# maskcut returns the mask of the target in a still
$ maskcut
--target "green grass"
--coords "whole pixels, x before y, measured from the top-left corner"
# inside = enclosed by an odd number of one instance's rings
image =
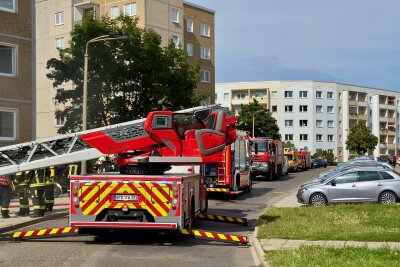
[[[341,248],[334,248],[314,246],[302,246],[295,250],[284,250],[270,251],[265,254],[269,263],[273,266],[294,266],[299,267],[303,266],[308,267],[315,266],[322,267],[327,266],[331,267],[338,266],[354,267],[373,266],[398,266],[400,259],[400,251],[387,248],[373,249],[369,249],[365,247],[349,248],[351,247]]]
[[[257,223],[259,227],[258,239],[271,238],[317,240],[341,240],[364,241],[381,241],[400,242],[400,205],[361,204],[359,205],[331,205],[323,207],[314,207],[310,206],[294,208],[272,208],[262,215]]]

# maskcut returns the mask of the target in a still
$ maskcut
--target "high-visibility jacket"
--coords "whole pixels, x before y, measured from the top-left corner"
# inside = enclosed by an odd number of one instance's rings
[[[45,180],[46,185],[50,185],[54,184],[55,175],[55,171],[56,171],[54,166],[51,166],[49,171],[46,171],[46,175]]]
[[[46,176],[48,176],[48,170],[44,168],[40,169],[36,169],[35,171],[31,172],[30,178],[30,187],[42,187],[46,186]]]
[[[16,173],[14,180],[15,185],[19,187],[23,187],[29,185],[30,182],[29,171],[25,171],[27,172],[20,172]]]

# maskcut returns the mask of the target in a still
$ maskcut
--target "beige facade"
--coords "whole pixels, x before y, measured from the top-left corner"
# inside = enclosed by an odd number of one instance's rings
[[[0,5],[0,146],[5,146],[28,141],[33,140],[35,136],[34,121],[35,108],[34,101],[35,92],[34,85],[34,57],[32,52],[34,49],[34,31],[33,27],[34,1],[27,0],[23,1],[14,0],[5,2]]]
[[[50,71],[46,69],[46,63],[49,59],[58,57],[57,45],[64,48],[68,45],[69,34],[74,24],[79,22],[87,12],[94,12],[97,17],[105,15],[111,17],[121,14],[136,16],[140,27],[153,29],[162,36],[162,45],[166,46],[171,39],[184,50],[186,46],[187,34],[185,26],[185,19],[188,15],[198,23],[207,23],[210,28],[210,36],[200,36],[200,24],[197,24],[198,29],[188,37],[195,44],[199,51],[190,58],[190,62],[195,63],[200,57],[200,47],[206,47],[210,49],[211,59],[202,60],[202,67],[209,72],[209,81],[200,83],[196,92],[207,93],[212,97],[209,101],[213,101],[215,80],[214,59],[214,12],[210,10],[178,0],[76,0],[69,1],[61,0],[36,0],[37,16],[36,20],[37,34],[37,92],[38,109],[37,114],[37,138],[44,138],[56,135],[58,127],[63,123],[62,118],[55,119],[55,111],[61,107],[54,100],[58,90],[68,90],[73,88],[73,84],[65,84],[59,88],[53,88],[52,82],[46,78],[46,74]],[[62,22],[59,21],[62,15]]]

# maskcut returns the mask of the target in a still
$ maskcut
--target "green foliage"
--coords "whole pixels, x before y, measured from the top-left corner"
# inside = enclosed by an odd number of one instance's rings
[[[271,112],[263,112],[263,107],[254,99],[253,103],[246,105],[241,105],[241,111],[238,118],[237,123],[237,129],[250,132],[253,135],[253,114],[254,116],[254,137],[268,137],[272,139],[276,139],[280,140],[281,136],[279,130],[276,119],[272,117]]]
[[[310,157],[313,159],[319,158],[326,159],[328,164],[332,164],[336,159],[333,152],[332,151],[324,150],[319,150]]]
[[[59,133],[75,132],[81,130],[84,54],[86,43],[93,38],[115,32],[121,32],[129,38],[122,41],[112,40],[96,42],[89,44],[88,85],[88,129],[131,120],[147,116],[148,112],[155,110],[177,110],[191,107],[197,105],[204,96],[195,96],[193,92],[197,85],[199,78],[200,63],[193,66],[187,62],[187,55],[185,51],[176,48],[171,41],[167,47],[161,48],[161,35],[150,29],[142,29],[137,26],[137,19],[125,16],[121,16],[114,20],[104,17],[98,20],[89,15],[85,17],[81,23],[75,25],[71,33],[71,40],[68,48],[59,51],[60,59],[51,58],[47,63],[47,68],[52,70],[46,76],[52,80],[55,88],[60,87],[67,83],[73,83],[73,90],[65,90],[55,98],[64,106],[55,114],[64,116],[66,120],[65,125],[59,129]]]
[[[285,148],[288,148],[295,147],[294,143],[290,142],[291,141],[286,141],[284,145]]]
[[[348,136],[348,140],[346,142],[346,149],[357,152],[357,154],[363,154],[375,148],[378,142],[378,137],[374,136],[364,122],[360,121],[358,121],[357,125],[356,125],[350,129],[350,132]]]

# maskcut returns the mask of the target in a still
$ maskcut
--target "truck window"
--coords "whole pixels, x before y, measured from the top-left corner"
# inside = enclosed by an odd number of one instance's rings
[[[246,168],[246,158],[248,157],[246,148],[246,144],[244,140],[237,139],[234,144],[235,165],[236,169],[238,169],[241,171],[245,170]]]
[[[252,148],[254,151],[257,145],[258,151],[259,152],[265,152],[269,151],[268,148],[268,142],[263,140],[255,140],[257,141],[253,141],[252,146]]]

